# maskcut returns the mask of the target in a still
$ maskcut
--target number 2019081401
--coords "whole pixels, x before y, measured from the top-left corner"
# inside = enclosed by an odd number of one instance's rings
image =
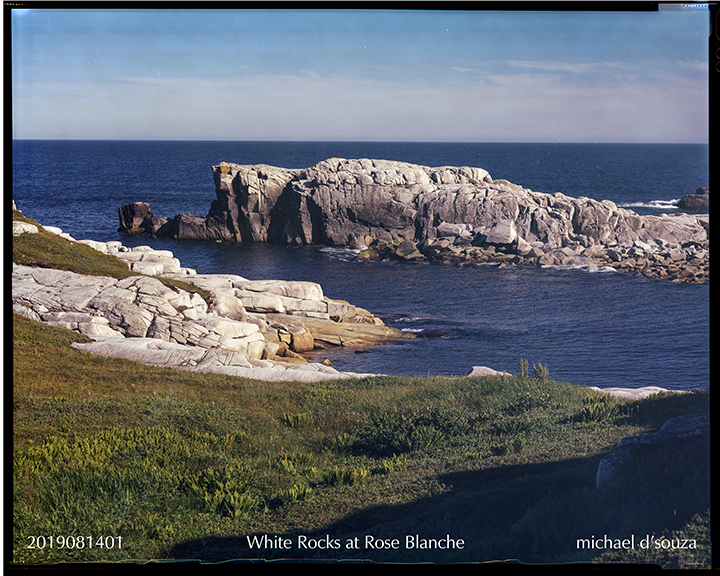
[[[122,548],[122,536],[100,536],[96,537],[88,536],[28,536],[29,543],[26,548],[31,549],[71,549],[96,548],[105,549]]]

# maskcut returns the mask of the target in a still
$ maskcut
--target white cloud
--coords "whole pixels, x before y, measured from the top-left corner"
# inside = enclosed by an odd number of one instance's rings
[[[508,66],[522,68],[529,68],[575,74],[588,74],[595,73],[607,70],[642,70],[646,67],[641,63],[615,62],[600,61],[596,62],[545,61],[531,61],[507,60],[502,63]]]

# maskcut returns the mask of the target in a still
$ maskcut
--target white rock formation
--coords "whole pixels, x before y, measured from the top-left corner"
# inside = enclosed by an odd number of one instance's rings
[[[101,355],[126,358],[149,364],[199,371],[217,372],[265,380],[293,380],[308,381],[334,379],[370,375],[341,372],[322,364],[290,363],[277,356],[278,352],[303,341],[304,350],[312,349],[313,336],[302,324],[302,318],[320,319],[330,322],[331,314],[353,316],[358,312],[353,305],[328,300],[319,285],[311,282],[251,281],[236,275],[198,275],[195,270],[183,268],[170,251],[141,246],[130,249],[117,242],[101,242],[81,239],[79,242],[124,261],[132,271],[143,274],[122,279],[83,275],[68,271],[31,267],[13,264],[12,277],[13,312],[35,320],[70,329],[90,336],[94,342],[74,345],[78,349]],[[208,304],[199,293],[176,288],[164,279],[177,279],[209,292],[212,303]],[[297,321],[284,323],[264,318],[264,311],[299,317]],[[37,226],[17,222],[24,233],[38,233]],[[52,233],[76,241],[56,227],[42,227]]]
[[[13,236],[17,236],[22,234],[31,233],[38,233],[38,229],[35,225],[28,223],[17,221],[13,221],[12,226],[12,230]]]

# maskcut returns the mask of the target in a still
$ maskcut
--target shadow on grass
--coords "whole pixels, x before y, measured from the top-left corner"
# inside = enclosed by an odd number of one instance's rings
[[[599,457],[593,457],[538,464],[520,464],[446,474],[438,477],[445,490],[438,495],[395,506],[375,506],[351,514],[342,520],[312,532],[276,534],[252,534],[233,537],[208,537],[180,543],[167,551],[167,557],[177,559],[194,559],[206,562],[296,559],[316,561],[329,560],[348,560],[380,562],[428,562],[441,563],[503,561],[512,558],[527,562],[539,556],[531,550],[517,550],[513,557],[503,555],[512,552],[513,528],[532,506],[542,500],[559,498],[565,493],[593,486]],[[362,484],[346,488],[347,497],[362,501]],[[306,503],[302,505],[309,515],[318,512]],[[403,472],[394,476],[396,482],[403,482]],[[566,543],[569,549],[576,545],[573,540]]]
[[[314,531],[277,534],[250,534],[233,537],[209,537],[183,542],[166,551],[169,558],[198,560],[206,562],[303,560],[310,561],[334,560],[411,563],[512,562],[533,563],[583,563],[608,551],[622,551],[632,541],[632,550],[641,550],[641,539],[684,527],[695,515],[710,509],[710,448],[707,434],[661,442],[634,457],[633,463],[596,490],[595,477],[601,455],[577,457],[546,463],[501,464],[491,467],[437,475],[426,470],[423,478],[408,471],[374,479],[366,484],[340,487],[332,498],[335,507],[345,506],[352,511],[342,519]],[[436,481],[434,495],[398,505],[373,505],[373,491],[389,495],[428,479]],[[288,507],[285,520],[293,517],[298,525],[322,525],[323,505],[311,500]]]

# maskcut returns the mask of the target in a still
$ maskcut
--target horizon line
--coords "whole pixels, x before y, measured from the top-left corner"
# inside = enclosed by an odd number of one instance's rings
[[[709,141],[602,141],[534,140],[372,140],[332,139],[328,140],[322,139],[266,139],[188,138],[36,138],[14,138],[10,141],[67,142],[73,141],[80,142],[84,141],[89,142],[222,142],[305,143],[360,143],[383,144],[395,143],[402,144],[656,144],[660,145],[667,144],[677,144],[709,145]]]

